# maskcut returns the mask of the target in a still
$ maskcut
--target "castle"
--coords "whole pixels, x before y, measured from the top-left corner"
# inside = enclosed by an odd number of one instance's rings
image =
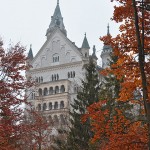
[[[32,103],[35,109],[42,112],[51,125],[53,130],[53,133],[56,134],[56,129],[60,127],[64,127],[67,123],[67,118],[69,114],[68,113],[70,109],[70,105],[74,100],[76,98],[77,92],[80,87],[82,78],[84,80],[84,74],[83,65],[88,63],[89,57],[93,57],[94,61],[97,62],[97,59],[95,46],[93,46],[93,52],[91,56],[89,56],[90,47],[85,33],[81,48],[77,47],[74,42],[67,38],[67,31],[65,27],[62,15],[60,10],[59,1],[57,0],[57,4],[49,26],[46,32],[46,41],[38,52],[34,58],[33,56],[31,47],[28,54],[29,62],[33,67],[27,71],[27,77],[29,76],[37,82],[36,86],[32,88],[27,90],[28,95],[29,93],[28,101]],[[110,46],[104,44],[101,56],[102,60],[102,67],[97,66],[100,69],[107,68],[109,55],[112,50]],[[109,33],[109,25],[108,27],[108,35]]]

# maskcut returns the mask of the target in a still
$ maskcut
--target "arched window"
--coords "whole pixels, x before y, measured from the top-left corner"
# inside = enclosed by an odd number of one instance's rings
[[[41,84],[43,81],[43,77],[41,77]]]
[[[52,115],[48,116],[49,125],[51,126],[55,125],[54,124],[53,120],[51,116]]]
[[[60,104],[60,109],[64,108],[64,101],[61,101]]]
[[[65,86],[63,85],[61,85],[60,91],[61,93],[65,92]]]
[[[49,93],[50,95],[53,94],[53,87],[50,87],[49,89]]]
[[[42,89],[41,88],[38,90],[39,96],[42,96]]]
[[[57,80],[59,80],[59,75],[57,73]]]
[[[71,70],[71,79],[73,76],[73,74]]]
[[[55,94],[58,93],[59,93],[59,87],[57,85],[55,88]]]
[[[54,123],[55,125],[59,125],[59,120],[57,115],[54,115],[54,119],[53,117]]]
[[[39,84],[41,81],[39,76],[39,78]]]
[[[60,121],[63,126],[64,124],[65,126],[66,122],[64,115],[61,114],[60,117]]]
[[[85,53],[85,57],[87,57],[87,53]]]
[[[50,101],[49,106],[49,110],[52,110],[52,103]]]
[[[52,81],[54,81],[54,76],[52,74]]]
[[[58,109],[58,102],[55,102],[54,107],[54,109]]]
[[[44,88],[44,96],[47,96],[48,95],[48,91],[47,88]]]
[[[38,78],[36,78],[36,82],[38,82]]]
[[[41,111],[41,104],[38,104],[38,108],[37,106],[38,111]]]
[[[43,110],[44,112],[47,108],[47,106],[45,102],[43,105]]]
[[[75,77],[75,71],[73,71],[73,77]]]
[[[56,81],[56,73],[54,76],[54,80]]]
[[[70,78],[70,73],[68,71],[68,78]]]

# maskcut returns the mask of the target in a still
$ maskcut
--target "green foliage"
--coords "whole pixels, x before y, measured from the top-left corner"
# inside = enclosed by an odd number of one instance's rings
[[[77,99],[75,99],[73,104],[71,104],[72,108],[72,109],[70,112],[70,124],[71,124],[69,133],[68,133],[66,142],[58,140],[56,143],[57,143],[57,149],[66,150],[92,150],[96,149],[94,145],[91,144],[90,140],[93,135],[90,125],[90,119],[88,119],[84,124],[81,120],[82,116],[86,113],[86,108],[95,102],[97,102],[99,99],[99,91],[100,87],[99,82],[98,72],[96,68],[96,65],[92,59],[91,57],[89,60],[89,63],[84,66],[85,72],[85,78],[86,79],[82,80],[82,85],[80,89],[77,94]]]

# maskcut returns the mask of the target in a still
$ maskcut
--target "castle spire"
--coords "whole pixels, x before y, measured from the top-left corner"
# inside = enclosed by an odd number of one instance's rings
[[[53,15],[51,18],[51,20],[48,30],[47,28],[46,36],[48,37],[50,34],[51,33],[57,28],[58,28],[66,35],[67,35],[67,31],[66,30],[63,22],[63,18],[60,10],[59,4],[59,0],[57,0],[57,4]]]
[[[108,22],[107,31],[107,35],[110,35],[109,27],[110,29],[109,24]]]
[[[30,44],[30,49],[28,54],[28,58],[31,62],[33,59],[33,55],[32,48],[32,44]]]
[[[96,50],[95,45],[93,45],[93,49],[92,58],[96,60],[98,59],[96,55]]]
[[[90,49],[90,47],[86,36],[86,32],[85,35],[82,45],[82,47],[80,48]]]

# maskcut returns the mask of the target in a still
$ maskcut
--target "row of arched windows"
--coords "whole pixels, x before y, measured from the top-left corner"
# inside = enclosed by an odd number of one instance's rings
[[[59,80],[59,75],[57,74],[53,74],[51,77],[51,81],[55,81]],[[75,71],[70,71],[72,72],[68,72],[68,78],[74,78],[75,76]],[[43,77],[42,76],[40,77],[36,77],[36,82],[41,83],[43,83]]]
[[[60,80],[59,79],[59,75],[58,74],[54,74],[53,76],[52,74],[52,81]]]
[[[51,87],[48,89],[46,86],[44,89],[43,91],[40,87],[38,91],[39,96],[43,96],[41,95],[45,96],[59,93],[64,93],[65,91],[65,87],[66,86],[62,85],[59,87],[60,86],[55,86],[55,88]]]
[[[62,125],[66,125],[67,124],[67,120],[65,116],[62,114],[58,115],[54,115],[54,116],[49,115],[48,117],[45,117],[46,121],[49,122],[49,125],[52,126]]]
[[[43,77],[36,77],[36,82],[41,83],[43,82]]]
[[[74,78],[75,76],[75,71],[70,71],[72,72],[68,72],[68,78]]]
[[[37,106],[37,110],[40,111],[53,110],[59,109],[63,109],[65,107],[64,102],[65,101],[60,101],[60,102],[59,104],[56,100],[56,103],[55,101],[53,105],[52,102],[50,102],[47,104],[48,103],[38,104]]]

